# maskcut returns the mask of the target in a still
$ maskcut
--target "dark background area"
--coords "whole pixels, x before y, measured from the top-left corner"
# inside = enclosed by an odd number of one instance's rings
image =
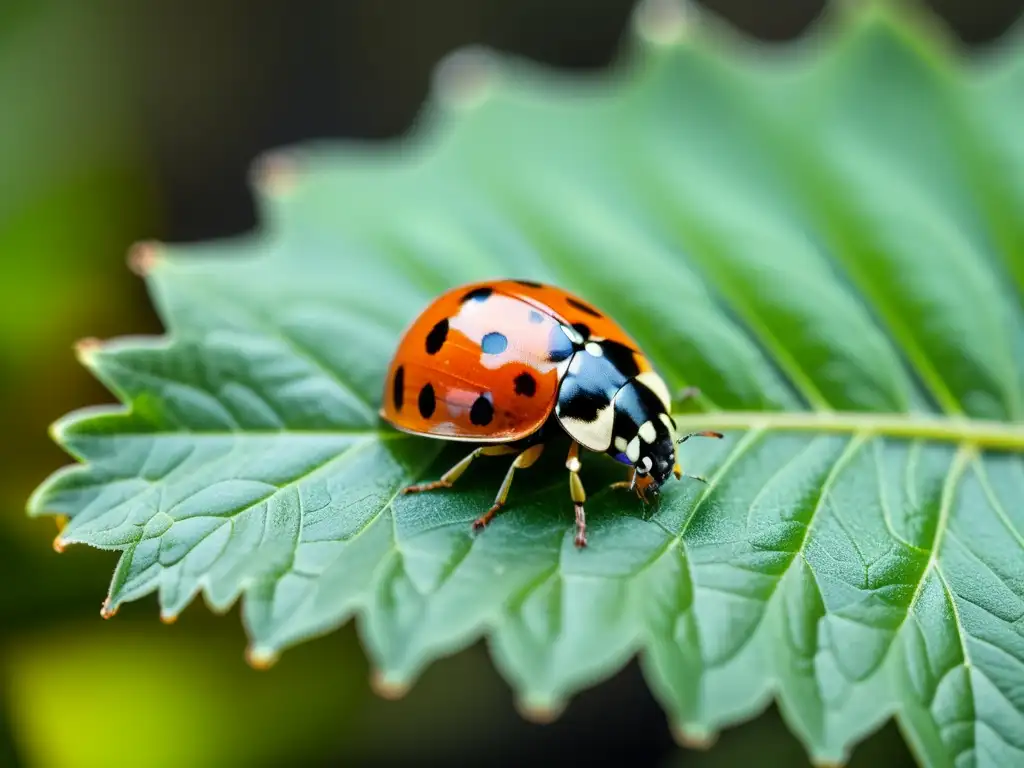
[[[635,3],[630,0],[434,0],[428,3],[411,0],[319,0],[291,7],[280,3],[221,0],[213,10],[199,0],[155,3],[134,11],[129,23],[138,36],[125,43],[124,53],[137,71],[131,85],[156,159],[167,206],[162,239],[203,239],[248,229],[255,221],[245,178],[250,161],[265,149],[312,138],[331,137],[383,138],[400,135],[409,128],[426,96],[432,69],[445,54],[465,45],[481,44],[565,69],[594,70],[612,63]],[[726,19],[743,33],[766,41],[783,42],[799,36],[815,21],[825,4],[817,0],[705,0],[699,4]],[[970,46],[997,39],[1019,16],[1024,3],[1013,0],[934,0],[927,4],[945,18],[958,38]],[[189,53],[187,62],[173,61],[164,48],[171,43]]]
[[[773,710],[752,723],[726,732],[712,752],[679,751],[635,664],[574,701],[560,721],[544,727],[521,720],[482,645],[434,666],[403,702],[384,702],[369,692],[367,665],[352,627],[290,652],[273,671],[256,674],[242,663],[243,638],[236,611],[217,619],[196,605],[173,628],[159,625],[154,597],[127,608],[111,623],[96,615],[114,563],[112,554],[73,550],[59,557],[49,547],[53,523],[25,519],[24,501],[41,479],[68,459],[47,438],[46,426],[69,410],[111,398],[74,360],[70,345],[79,337],[161,332],[142,283],[124,268],[124,253],[134,240],[194,241],[225,237],[248,230],[257,223],[247,181],[252,161],[265,150],[309,139],[395,137],[408,130],[428,92],[432,69],[444,55],[466,44],[483,44],[565,69],[595,70],[613,61],[629,21],[633,0],[320,0],[292,4],[246,0],[98,0],[94,2],[6,0],[0,5],[0,407],[5,431],[0,446],[0,605],[0,765],[296,765],[489,762],[500,766],[563,759],[648,765],[806,765],[806,756]],[[823,8],[816,0],[707,0],[703,3],[755,38],[782,43],[803,33]],[[1011,0],[935,0],[930,4],[967,46],[985,45],[1019,19],[1024,3]],[[912,765],[895,726],[888,726],[857,749],[853,764]]]

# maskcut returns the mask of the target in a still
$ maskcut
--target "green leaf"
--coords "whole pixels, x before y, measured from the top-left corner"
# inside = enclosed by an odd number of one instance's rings
[[[1024,133],[1024,47],[1019,36],[971,62],[950,51],[930,26],[875,7],[831,19],[805,43],[781,50],[756,48],[663,1],[641,6],[629,52],[609,76],[564,76],[478,50],[460,53],[442,65],[436,97],[416,135],[391,147],[331,144],[295,148],[264,163],[259,179],[262,231],[238,240],[185,247],[141,246],[135,255],[170,332],[164,340],[129,339],[80,347],[81,358],[126,406],[75,413],[56,426],[55,438],[82,463],[55,475],[34,495],[30,511],[69,517],[57,544],[83,543],[122,551],[104,611],[157,591],[165,618],[176,616],[199,593],[218,611],[241,597],[252,661],[268,664],[282,649],[357,617],[384,692],[400,692],[433,660],[487,635],[493,658],[532,716],[553,714],[575,692],[613,673],[635,654],[682,740],[699,742],[775,700],[816,761],[842,761],[856,741],[894,715],[923,765],[1010,765],[1024,761],[1024,581],[1020,577],[1024,542]],[[671,482],[655,509],[603,487],[616,477],[605,458],[584,457],[591,547],[577,552],[561,455],[520,474],[507,509],[479,536],[468,525],[492,500],[504,463],[484,459],[448,494],[401,496],[404,485],[439,474],[465,450],[395,433],[376,417],[385,368],[402,330],[440,289],[497,275],[550,280],[583,295],[619,320],[639,341],[673,388],[698,385],[704,394],[677,414],[681,429],[723,429],[727,439],[688,443],[682,459],[711,482]]]

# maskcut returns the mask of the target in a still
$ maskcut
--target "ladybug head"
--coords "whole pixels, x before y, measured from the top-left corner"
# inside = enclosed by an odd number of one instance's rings
[[[654,441],[647,445],[637,461],[632,483],[641,497],[645,498],[650,497],[657,498],[661,487],[672,474],[678,479],[684,475],[676,462],[675,445],[696,436],[722,438],[722,433],[710,431],[690,433],[677,440],[671,430],[659,430]]]
[[[645,427],[656,424],[655,439],[648,443],[643,441],[640,455],[634,465],[635,471],[633,478],[633,484],[642,497],[657,497],[660,488],[674,472],[676,463],[674,434],[659,420],[650,422]]]

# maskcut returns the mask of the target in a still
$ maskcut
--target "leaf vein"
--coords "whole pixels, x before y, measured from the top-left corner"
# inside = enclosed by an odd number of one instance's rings
[[[358,394],[351,382],[346,380],[338,370],[328,364],[317,354],[301,343],[270,317],[263,313],[256,311],[251,303],[237,301],[231,293],[216,290],[212,284],[198,280],[191,283],[196,290],[213,295],[213,299],[226,299],[242,312],[267,334],[281,341],[297,356],[305,360],[336,384],[341,392],[358,408],[366,421],[371,422],[377,420],[377,413],[367,400]]]

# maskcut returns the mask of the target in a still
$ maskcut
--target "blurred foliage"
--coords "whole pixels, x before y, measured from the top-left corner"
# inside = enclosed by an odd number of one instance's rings
[[[140,629],[138,624],[125,622],[113,628],[69,626],[65,634],[26,635],[6,653],[14,726],[29,753],[39,765],[90,766],[136,762],[152,767],[189,765],[268,764],[314,757],[328,742],[351,740],[364,687],[360,678],[344,676],[345,667],[323,657],[306,657],[280,675],[255,675],[241,662],[225,664],[225,644],[156,628]],[[291,720],[282,723],[277,701],[295,701]],[[333,707],[306,707],[302,702],[332,700]],[[290,740],[280,739],[282,729],[290,730]]]
[[[483,654],[469,654],[448,664],[416,699],[395,705],[373,698],[366,685],[367,670],[353,633],[345,633],[329,642],[314,643],[270,671],[257,675],[232,648],[233,639],[222,634],[198,633],[183,626],[167,628],[130,620],[107,625],[63,624],[44,633],[26,633],[7,647],[0,667],[8,679],[7,690],[13,729],[31,765],[83,768],[124,765],[213,767],[231,765],[263,766],[313,764],[324,754],[336,754],[347,761],[416,759],[425,740],[437,739],[431,759],[444,759],[467,748],[482,747],[501,723],[499,700],[484,668]],[[446,679],[466,680],[459,696],[449,695]]]
[[[27,437],[54,417],[54,409],[79,399],[85,380],[69,369],[67,353],[73,340],[80,335],[112,333],[130,325],[138,312],[132,301],[131,275],[122,267],[125,243],[156,226],[155,182],[125,107],[124,79],[112,62],[95,52],[105,50],[104,37],[112,32],[82,5],[65,2],[34,3],[22,0],[5,3],[0,11],[0,99],[8,107],[0,124],[0,149],[4,183],[0,185],[0,272],[5,289],[0,307],[0,401],[12,405],[4,414],[11,433],[26,438],[6,441],[0,451],[0,503],[6,509],[17,508],[25,491],[31,488],[31,467],[40,468],[40,456],[53,457],[48,445]],[[25,528],[19,516],[3,515],[0,523],[7,531]]]
[[[54,555],[44,543],[51,528],[27,523],[18,511],[37,476],[58,458],[38,431],[64,407],[72,407],[84,396],[105,397],[104,393],[74,369],[69,353],[72,340],[86,332],[113,333],[138,319],[138,302],[132,302],[131,278],[122,267],[125,242],[156,226],[155,183],[124,106],[123,78],[102,54],[109,29],[79,3],[8,0],[0,5],[0,101],[4,106],[0,129],[0,408],[6,433],[0,445],[0,577],[6,585],[23,584],[26,573],[38,575],[32,586],[0,589],[0,718],[0,765],[13,765],[23,758],[36,765],[39,757],[16,753],[16,743],[25,746],[8,714],[29,718],[39,715],[26,700],[12,698],[15,675],[23,688],[29,681],[10,663],[22,634],[84,612],[93,617],[95,603],[75,587],[102,571],[102,558],[74,558],[65,573],[48,572],[45,565]]]
[[[167,231],[168,185],[177,185],[177,206],[207,231],[225,232],[247,219],[240,167],[259,149],[315,124],[314,133],[389,133],[398,130],[417,106],[428,68],[443,50],[481,38],[558,63],[570,63],[572,46],[592,32],[578,21],[585,5],[590,25],[608,29],[586,63],[603,63],[628,3],[520,2],[512,14],[473,2],[440,2],[412,24],[393,24],[393,14],[380,3],[363,3],[353,24],[341,11],[322,12],[303,28],[281,5],[281,23],[265,23],[265,37],[246,37],[246,20],[266,10],[240,3],[78,3],[73,0],[5,0],[0,5],[0,334],[0,406],[6,435],[0,446],[0,577],[9,588],[0,591],[0,765],[117,765],[112,743],[156,733],[154,723],[184,723],[181,737],[150,739],[148,757],[154,765],[193,757],[199,747],[222,764],[255,754],[239,737],[245,720],[258,729],[263,764],[272,765],[299,739],[308,740],[310,762],[336,756],[425,761],[424,742],[437,762],[465,760],[470,755],[516,756],[531,748],[607,758],[618,733],[647,734],[654,753],[667,750],[660,718],[635,673],[582,696],[559,723],[543,729],[520,723],[480,648],[432,667],[407,700],[396,703],[367,698],[367,667],[351,630],[299,648],[264,676],[242,667],[236,621],[212,621],[199,606],[172,628],[152,626],[152,603],[101,624],[95,590],[113,563],[108,553],[70,551],[57,563],[48,543],[53,523],[24,519],[23,501],[39,479],[64,459],[45,434],[45,426],[63,411],[110,398],[73,360],[70,347],[77,338],[159,330],[139,280],[122,267],[127,243]],[[804,760],[802,749],[773,714],[724,735],[717,751],[679,754],[672,764],[734,764],[776,753],[789,764]],[[857,749],[855,763],[911,763],[890,726]],[[802,12],[756,4],[752,15],[789,37],[811,17],[814,3],[794,3]],[[959,13],[986,35],[993,34],[1011,3],[962,3]],[[346,70],[339,92],[307,89],[309,76],[335,65]],[[102,710],[124,713],[137,737],[95,717]],[[294,82],[277,82],[277,101],[266,102],[271,76],[291,66]],[[338,57],[305,58],[312,28],[324,37],[318,48]],[[329,711],[365,716],[334,731]],[[154,136],[175,149],[171,160],[155,157]],[[138,709],[138,696],[155,691],[164,699]],[[228,170],[238,175],[237,188],[226,194]],[[744,2],[712,3],[734,13]],[[268,129],[268,114],[290,127]],[[149,110],[148,122],[140,121],[139,102]]]
[[[732,39],[677,2],[654,0],[638,9],[634,55],[606,79],[565,78],[510,60],[469,51],[445,63],[429,118],[414,139],[377,153],[360,146],[297,148],[270,158],[260,173],[263,234],[185,248],[149,246],[136,252],[171,337],[81,346],[80,359],[129,407],[88,410],[60,421],[55,436],[83,464],[57,473],[33,497],[31,513],[68,515],[60,541],[121,550],[104,613],[157,591],[164,619],[173,619],[199,594],[217,611],[240,600],[255,664],[270,664],[281,650],[356,617],[386,692],[404,691],[429,663],[487,634],[494,658],[532,717],[551,718],[579,690],[609,676],[640,650],[647,678],[683,740],[705,740],[777,696],[787,721],[817,760],[837,761],[894,712],[923,763],[940,767],[968,756],[1007,762],[1024,713],[1004,691],[1024,681],[1018,640],[1000,602],[1024,601],[1016,582],[1000,578],[1022,557],[1012,500],[1024,491],[1018,452],[1024,449],[1022,366],[1024,271],[1016,185],[1021,140],[986,119],[990,110],[1013,116],[1023,48],[1016,41],[987,63],[957,60],[924,20],[874,7],[838,14],[807,43],[774,56]],[[441,444],[382,430],[377,417],[384,372],[402,328],[431,297],[458,284],[503,275],[563,284],[623,323],[674,389],[699,384],[701,398],[675,414],[681,431],[723,429],[728,439],[683,457],[710,485],[671,483],[648,516],[625,494],[591,493],[588,551],[574,551],[563,478],[545,471],[477,538],[468,529],[494,490],[470,481],[451,494],[404,497],[401,487],[442,472]],[[584,462],[591,490],[607,485],[607,465]]]

